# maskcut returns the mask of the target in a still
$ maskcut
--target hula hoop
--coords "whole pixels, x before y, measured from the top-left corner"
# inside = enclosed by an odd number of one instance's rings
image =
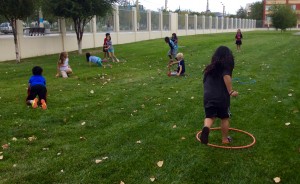
[[[253,139],[252,143],[249,144],[244,146],[223,146],[219,145],[211,144],[208,143],[207,145],[211,147],[227,149],[243,149],[248,148],[252,146],[256,143],[256,141],[255,137],[251,134],[245,131],[233,128],[229,128],[229,130],[233,130],[234,131],[243,133],[249,136]],[[199,138],[202,131],[199,131],[196,135],[196,139],[200,142],[201,142],[200,138]],[[220,130],[221,128],[222,127],[219,127],[215,128],[210,128],[210,130]]]

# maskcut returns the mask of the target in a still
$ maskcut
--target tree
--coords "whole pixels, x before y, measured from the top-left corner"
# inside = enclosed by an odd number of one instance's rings
[[[284,5],[273,5],[271,8],[271,12],[270,17],[272,18],[272,22],[273,26],[277,29],[281,29],[281,31],[285,31],[287,29],[285,28],[290,28],[297,25],[297,16],[295,12],[288,6]]]
[[[35,8],[34,0],[0,0],[0,15],[4,16],[7,21],[9,21],[12,27],[14,39],[16,58],[16,62],[18,63],[20,62],[20,58],[17,34],[17,20],[22,20],[26,18],[32,14],[34,12]]]
[[[237,11],[236,17],[237,15],[237,18],[247,18],[247,13],[246,9],[243,8],[243,7],[239,7],[241,8]]]
[[[263,20],[263,1],[259,2],[256,2],[251,4],[251,9],[250,18],[252,19],[259,20]]]
[[[77,38],[78,49],[78,53],[81,54],[82,52],[82,39],[84,31],[84,28],[91,19],[96,15],[102,17],[112,10],[112,7],[113,3],[117,2],[119,0],[64,0],[47,0],[49,4],[48,5],[48,10],[52,12],[55,15],[59,17],[70,18],[73,20],[76,34]]]

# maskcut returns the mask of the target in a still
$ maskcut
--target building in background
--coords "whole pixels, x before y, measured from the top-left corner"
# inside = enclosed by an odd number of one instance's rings
[[[264,4],[263,17],[264,26],[267,27],[271,26],[272,23],[270,15],[270,9],[272,5],[287,5],[291,7],[291,9],[295,11],[297,15],[297,27],[299,27],[300,25],[300,0],[264,0]]]

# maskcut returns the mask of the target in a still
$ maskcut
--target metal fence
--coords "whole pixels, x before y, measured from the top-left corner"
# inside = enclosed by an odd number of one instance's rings
[[[188,29],[191,30],[195,29],[195,23],[194,25],[195,17],[194,15],[189,15],[188,18]]]
[[[137,30],[140,31],[148,31],[149,29],[148,30],[147,17],[147,12],[145,11],[138,11],[137,14]]]
[[[106,15],[108,16],[102,17],[96,17],[96,31],[99,32],[109,32],[114,30],[114,16],[111,14]]]
[[[119,12],[119,27],[120,31],[133,31],[133,12],[130,10],[124,10],[120,9]]]
[[[182,30],[185,29],[185,15],[179,14],[178,17],[178,30]]]
[[[159,21],[160,23],[159,18],[159,12],[156,12],[152,11],[151,14],[151,30],[156,31],[160,30],[160,26]]]
[[[169,13],[163,13],[163,30],[166,30],[164,31],[169,30],[170,30],[170,18]]]

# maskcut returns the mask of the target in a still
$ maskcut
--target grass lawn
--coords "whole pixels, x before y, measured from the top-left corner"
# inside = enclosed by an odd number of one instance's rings
[[[280,177],[281,183],[300,184],[300,100],[300,36],[296,36],[290,31],[283,33],[273,31],[263,32],[245,32],[241,53],[236,52],[233,33],[179,37],[179,51],[184,53],[188,77],[167,77],[167,56],[168,46],[162,39],[115,46],[116,55],[127,62],[113,63],[113,68],[100,68],[95,65],[90,66],[86,63],[84,55],[79,55],[75,52],[68,53],[74,73],[69,79],[55,78],[58,55],[54,55],[25,59],[18,65],[14,61],[0,63],[0,145],[9,144],[9,148],[0,150],[0,183],[85,183],[118,184],[122,181],[126,184],[142,184],[152,183],[149,178],[156,178],[153,183],[174,184],[229,183],[227,184],[274,183],[273,178]],[[236,62],[233,87],[241,95],[231,100],[231,126],[252,133],[258,141],[252,148],[238,150],[230,150],[214,148],[202,145],[196,139],[195,135],[204,126],[202,70],[209,63],[214,50],[221,45],[229,46],[233,51]],[[42,66],[47,80],[48,96],[48,110],[34,109],[25,105],[27,83],[34,65]],[[244,134],[230,132],[233,139],[233,145],[243,145],[251,143],[251,139]],[[213,131],[210,135],[211,143],[217,144],[221,142],[221,131]],[[88,50],[96,55],[103,57],[100,49]],[[163,167],[156,166],[158,161],[163,161]],[[95,160],[102,160],[98,165]],[[219,121],[213,126],[218,127]],[[37,138],[30,141],[29,137]]]

